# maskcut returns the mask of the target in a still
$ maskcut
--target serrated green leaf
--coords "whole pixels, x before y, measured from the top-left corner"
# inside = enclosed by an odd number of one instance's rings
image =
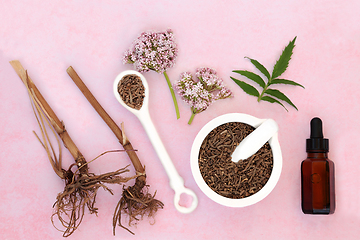
[[[277,103],[281,105],[281,106],[285,108],[286,111],[288,111],[287,109],[282,103],[275,99],[271,97],[267,96],[264,96],[260,99],[266,101],[267,101],[271,103]]]
[[[276,63],[273,70],[271,78],[274,79],[278,77],[283,73],[284,73],[288,66],[290,60],[293,53],[293,48],[295,47],[295,43],[296,37],[291,41],[290,41],[288,45],[286,46],[277,62]]]
[[[244,58],[248,58],[255,67],[267,77],[267,79],[270,79],[270,74],[266,68],[260,63],[257,60],[249,58],[250,57],[246,57]]]
[[[275,97],[286,102],[292,106],[297,110],[298,110],[296,106],[292,103],[290,99],[283,94],[283,93],[278,90],[274,89],[267,89],[265,92],[265,93]]]
[[[263,88],[265,88],[265,83],[263,79],[258,75],[249,71],[237,70],[232,71],[239,74],[240,74],[250,79],[251,80],[252,80],[258,84]]]
[[[299,86],[305,89],[306,88],[302,85],[293,81],[285,79],[273,79],[269,85],[276,84],[285,84]]]
[[[233,81],[243,89],[243,91],[250,95],[254,96],[259,97],[259,91],[258,93],[257,89],[250,85],[242,81],[236,79],[232,77],[230,77]]]

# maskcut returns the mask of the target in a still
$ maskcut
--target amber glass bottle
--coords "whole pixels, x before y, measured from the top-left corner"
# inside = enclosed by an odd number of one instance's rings
[[[335,188],[334,167],[334,163],[329,159],[328,159],[329,143],[328,139],[323,139],[322,124],[321,118],[313,118],[310,123],[311,129],[310,139],[307,139],[306,143],[307,159],[304,160],[301,165],[301,185],[302,211],[306,214],[332,214],[335,210]]]

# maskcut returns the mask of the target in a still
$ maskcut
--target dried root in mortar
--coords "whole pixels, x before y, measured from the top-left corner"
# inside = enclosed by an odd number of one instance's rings
[[[229,122],[215,128],[207,135],[202,144],[199,153],[199,168],[202,176],[207,185],[215,192],[225,197],[235,199],[239,199],[251,196],[262,189],[265,185],[270,177],[273,166],[273,157],[269,143],[264,144],[256,153],[247,159],[240,161],[236,163],[231,160],[231,155],[235,149],[244,138],[252,132],[254,128],[248,124],[237,122]]]
[[[65,128],[64,124],[60,121],[32,81],[25,70],[22,66],[19,61],[11,61],[10,63],[25,85],[29,95],[33,110],[41,131],[41,137],[35,134],[45,149],[51,164],[56,174],[62,179],[64,179],[65,185],[64,191],[58,194],[57,199],[54,205],[55,210],[51,218],[52,222],[55,228],[54,218],[56,215],[65,230],[57,229],[63,232],[64,237],[70,236],[78,227],[83,219],[86,206],[90,212],[96,214],[98,209],[95,206],[96,195],[99,188],[103,188],[112,194],[112,190],[104,184],[122,184],[135,177],[124,178],[119,175],[129,171],[126,167],[113,172],[97,175],[88,172],[88,164],[82,154],[73,142]],[[62,164],[62,155],[59,136],[66,147],[74,158],[76,163],[71,165],[68,170],[63,169]],[[56,139],[59,149],[57,154],[51,142],[47,129],[50,129]],[[95,158],[94,160],[108,152],[116,152],[124,150],[117,150],[115,151],[108,151]],[[72,169],[75,165],[79,168],[73,173]]]
[[[131,233],[135,234],[121,223],[121,214],[128,216],[129,220],[128,225],[130,226],[143,218],[144,216],[153,217],[158,210],[163,208],[163,203],[155,198],[155,195],[148,194],[148,185],[146,185],[146,175],[145,170],[140,161],[137,155],[133,150],[133,148],[130,142],[126,136],[122,124],[122,129],[119,128],[113,120],[102,107],[72,67],[70,66],[67,70],[69,75],[87,99],[113,132],[120,142],[127,153],[138,175],[136,179],[135,185],[124,189],[123,192],[122,197],[116,207],[113,219],[113,232],[115,236],[115,229],[117,224]]]

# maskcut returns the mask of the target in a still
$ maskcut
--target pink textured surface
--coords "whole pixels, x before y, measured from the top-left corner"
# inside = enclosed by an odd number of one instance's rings
[[[133,228],[135,237],[118,227],[116,237],[112,236],[112,213],[121,193],[122,186],[113,186],[114,196],[99,190],[97,204],[99,211],[98,217],[86,213],[82,225],[69,239],[358,239],[360,232],[359,152],[358,147],[360,129],[358,121],[360,114],[359,100],[360,80],[358,71],[360,64],[360,2],[356,0],[305,1],[265,0],[248,1],[72,1],[3,1],[0,10],[0,120],[0,239],[62,239],[61,234],[52,225],[50,218],[57,193],[63,189],[63,183],[54,173],[41,146],[31,132],[38,129],[25,88],[8,62],[18,58],[56,113],[64,122],[72,138],[86,158],[90,159],[107,150],[120,148],[116,138],[88,103],[66,73],[66,68],[72,65],[99,101],[118,124],[124,122],[129,139],[138,150],[138,154],[146,168],[151,192],[157,191],[157,197],[164,202],[165,208],[157,213],[153,226],[146,218]],[[168,71],[171,81],[175,81],[183,71],[194,71],[198,67],[207,66],[215,68],[234,94],[234,98],[217,102],[206,111],[196,116],[192,125],[187,126],[190,109],[179,100],[181,118],[176,120],[170,95],[164,77],[154,72],[145,73],[150,89],[150,113],[161,137],[177,169],[188,187],[194,190],[199,198],[199,206],[193,213],[185,215],[177,212],[173,205],[173,192],[168,183],[168,179],[138,119],[120,106],[112,94],[112,83],[118,73],[133,66],[121,64],[122,54],[142,31],[173,28],[179,48],[179,56],[175,67]],[[214,117],[231,112],[247,113],[260,118],[274,118],[280,126],[279,137],[284,159],[282,175],[273,192],[261,202],[249,207],[235,209],[221,206],[206,198],[196,185],[190,170],[189,158],[192,142],[200,128]],[[323,118],[325,136],[330,139],[330,157],[336,164],[336,194],[337,206],[334,216],[311,216],[302,214],[300,203],[300,163],[306,157],[305,141],[309,133],[309,120],[315,116]],[[284,77],[300,82],[306,89],[290,86],[279,86],[298,107],[300,111],[290,108],[288,113],[280,106],[264,102],[258,103],[255,98],[245,94],[229,77],[235,69],[254,69],[245,56],[257,59],[271,69],[284,46],[297,35],[293,58]],[[101,173],[125,166],[131,163],[125,154],[109,154],[89,165],[92,172]],[[64,148],[64,167],[74,161]]]

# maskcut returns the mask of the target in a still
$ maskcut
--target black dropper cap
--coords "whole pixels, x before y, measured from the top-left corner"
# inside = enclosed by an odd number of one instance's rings
[[[317,117],[316,117],[311,120],[310,125],[310,130],[311,128],[310,135],[310,139],[306,139],[306,151],[309,152],[328,152],[329,150],[329,140],[323,138],[323,134],[322,123],[321,119]]]

